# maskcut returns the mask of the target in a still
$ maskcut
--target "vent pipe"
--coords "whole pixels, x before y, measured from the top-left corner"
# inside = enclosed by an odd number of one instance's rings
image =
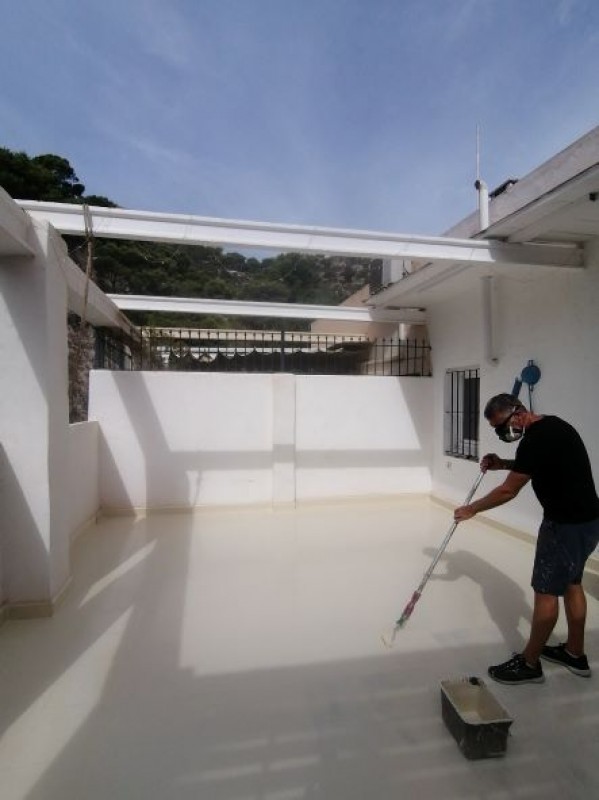
[[[481,295],[483,346],[484,357],[487,362],[491,364],[497,364],[499,358],[497,354],[494,330],[494,279],[492,275],[481,276]]]
[[[479,227],[479,231],[485,230],[489,225],[489,194],[487,184],[480,178],[480,153],[481,149],[480,142],[480,125],[477,125],[476,134],[476,176],[475,187],[478,193]]]
[[[483,180],[477,179],[474,185],[478,192],[479,227],[481,231],[489,227],[489,194],[487,185]]]

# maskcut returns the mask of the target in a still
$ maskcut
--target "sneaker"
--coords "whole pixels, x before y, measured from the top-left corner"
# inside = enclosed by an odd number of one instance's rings
[[[586,655],[576,657],[571,655],[566,649],[566,645],[563,643],[556,646],[544,646],[541,654],[541,658],[547,661],[559,664],[566,667],[570,671],[575,674],[582,677],[591,677],[591,672]]]
[[[537,683],[543,683],[545,679],[540,662],[534,667],[529,666],[522,654],[514,654],[511,659],[501,664],[489,667],[488,673],[491,678],[498,682],[506,684]]]

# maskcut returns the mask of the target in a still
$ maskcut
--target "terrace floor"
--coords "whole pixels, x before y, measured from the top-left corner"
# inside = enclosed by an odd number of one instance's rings
[[[2,800],[198,800],[361,800],[505,798],[587,798],[599,796],[599,771],[595,765],[599,704],[599,582],[590,574],[588,653],[597,675],[585,681],[554,665],[545,665],[546,684],[508,687],[489,682],[490,690],[515,718],[505,758],[466,761],[441,718],[439,683],[444,678],[478,675],[522,645],[530,616],[532,546],[474,520],[459,527],[406,628],[398,634],[394,650],[384,650],[379,637],[401,612],[452,521],[449,510],[421,498],[306,507],[296,510],[203,511],[193,514],[157,514],[142,518],[105,518],[78,539],[73,552],[74,583],[53,619],[6,622],[0,629],[0,781]]]

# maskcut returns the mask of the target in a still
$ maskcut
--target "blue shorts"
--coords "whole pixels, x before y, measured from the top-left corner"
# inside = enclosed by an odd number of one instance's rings
[[[531,584],[535,592],[562,597],[570,584],[580,584],[587,559],[599,544],[599,519],[583,523],[558,523],[544,519],[540,527],[538,535]]]

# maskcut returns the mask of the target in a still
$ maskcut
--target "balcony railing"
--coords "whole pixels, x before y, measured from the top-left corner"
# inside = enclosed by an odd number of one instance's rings
[[[430,345],[425,341],[391,338],[372,341],[362,335],[338,335],[303,332],[168,328],[139,328],[136,340],[125,340],[111,330],[103,329],[97,333],[95,368],[118,369],[274,373],[403,376],[431,376]]]

